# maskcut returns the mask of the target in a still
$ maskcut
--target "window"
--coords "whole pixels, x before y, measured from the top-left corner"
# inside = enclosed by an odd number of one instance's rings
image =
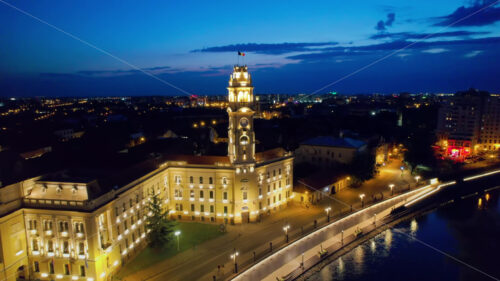
[[[227,177],[223,177],[222,180],[222,184],[225,185],[227,184]]]
[[[190,184],[194,183],[194,181],[193,176],[190,176],[189,178],[189,182]]]
[[[49,272],[50,274],[54,274],[54,263],[53,262],[49,262]]]
[[[129,207],[132,208],[133,206],[133,200],[131,199],[129,199]]]
[[[259,187],[259,196],[262,195],[262,189],[263,188]]]
[[[191,211],[194,212],[195,210],[195,205],[193,204],[191,204]]]
[[[277,200],[281,201],[281,192],[279,195],[279,199]]]
[[[273,177],[277,176],[276,175],[276,170],[273,170]]]
[[[210,212],[213,213],[214,213],[214,205],[210,205]]]
[[[38,244],[38,240],[34,239],[32,241],[32,250],[34,251],[38,251],[39,249]]]
[[[213,178],[211,177],[209,177],[209,184],[213,184]]]
[[[273,196],[273,203],[276,203],[276,196]]]
[[[181,198],[182,198],[182,190],[180,189],[175,189],[174,192],[174,197]]]
[[[273,183],[273,190],[276,190],[276,183]]]
[[[181,176],[179,175],[175,175],[174,178],[174,180],[176,184],[180,184],[181,182]]]
[[[84,255],[85,249],[84,243],[82,242],[80,242],[79,245],[78,252],[79,250],[79,255]]]
[[[54,252],[53,245],[53,241],[51,240],[49,240],[47,244],[47,251],[50,252]]]
[[[69,252],[69,243],[68,241],[64,241],[63,244],[63,253],[68,254]]]
[[[282,183],[280,179],[279,184],[279,188],[282,188]]]
[[[125,212],[126,210],[126,205],[124,202],[122,205],[122,212]]]
[[[267,198],[267,205],[270,205],[270,198]]]
[[[39,263],[40,262],[36,261],[34,263],[34,271],[36,272],[40,272]]]
[[[245,190],[242,194],[243,198],[243,200],[247,200],[247,193]]]
[[[46,220],[44,222],[44,230],[46,231],[48,230],[52,230],[52,221]]]
[[[117,230],[117,235],[120,235],[121,231],[120,233],[120,227],[118,224],[116,228]]]
[[[267,192],[270,192],[270,185],[268,184],[267,188]]]
[[[280,176],[281,174],[281,168],[279,168],[278,173]]]
[[[118,207],[115,207],[115,217],[118,217],[119,215]]]
[[[124,229],[127,230],[128,228],[128,224],[127,220],[124,220]]]
[[[209,192],[210,199],[214,199],[214,192],[212,191]]]
[[[32,230],[36,230],[37,228],[37,221],[35,220],[29,220],[29,229]]]
[[[226,200],[227,200],[227,196],[228,198],[227,193],[228,192],[223,192],[223,199]]]
[[[224,213],[227,214],[228,212],[228,210],[227,206],[224,206]]]
[[[200,212],[204,212],[204,205],[201,205],[200,208]]]
[[[182,211],[183,209],[183,205],[181,204],[176,204],[176,208],[175,206],[176,210],[177,211]]]
[[[84,265],[80,265],[80,275],[81,277],[85,277],[86,275],[85,271],[85,267]]]
[[[202,190],[200,190],[200,198],[203,199],[204,197],[204,191]]]
[[[64,264],[64,271],[65,275],[70,275],[70,269],[69,264]]]
[[[136,203],[139,203],[139,194],[136,194],[136,201],[135,199]]]
[[[194,198],[194,190],[190,190],[190,198]]]
[[[199,183],[202,184],[203,184],[203,177],[199,177]]]

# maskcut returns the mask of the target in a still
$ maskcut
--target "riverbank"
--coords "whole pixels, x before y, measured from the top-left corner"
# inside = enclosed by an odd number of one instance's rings
[[[339,248],[326,257],[309,267],[306,267],[299,276],[287,280],[294,280],[303,281],[317,274],[325,267],[352,250],[381,233],[403,222],[419,217],[424,216],[443,206],[454,203],[455,201],[470,198],[468,197],[484,194],[500,188],[498,184],[500,178],[500,174],[496,174],[489,177],[485,177],[473,182],[461,182],[453,189],[445,190],[445,192],[440,193],[435,196],[422,201],[412,207],[412,209],[401,213],[395,214],[385,218],[386,222],[381,222],[379,227],[368,227],[363,230],[364,235],[357,237],[351,237],[350,242]]]

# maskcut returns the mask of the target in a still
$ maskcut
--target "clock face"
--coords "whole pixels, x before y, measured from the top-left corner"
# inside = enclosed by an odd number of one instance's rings
[[[240,125],[245,128],[246,127],[249,125],[249,120],[247,118],[244,118],[240,119]]]

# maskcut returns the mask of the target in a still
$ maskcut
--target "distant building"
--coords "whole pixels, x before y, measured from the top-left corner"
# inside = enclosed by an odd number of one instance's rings
[[[465,92],[460,92],[451,97],[446,98],[439,110],[437,132],[438,144],[443,148],[445,156],[451,158],[459,160],[463,160],[468,157],[482,152],[495,151],[500,149],[500,100],[498,96],[492,96],[488,93],[471,89]]]
[[[309,163],[323,167],[332,167],[336,164],[350,164],[357,153],[364,152],[367,148],[367,144],[363,141],[345,137],[338,138],[330,136],[322,136],[310,139],[309,139],[301,143],[295,152],[296,163]]]
[[[96,281],[111,280],[114,273],[127,261],[134,257],[146,244],[146,233],[145,222],[148,216],[146,206],[151,194],[158,194],[173,219],[219,223],[245,223],[258,220],[263,216],[287,206],[287,202],[292,199],[293,169],[293,155],[280,148],[257,153],[255,149],[254,119],[254,100],[252,82],[246,66],[235,66],[229,82],[229,101],[228,152],[227,156],[166,155],[159,156],[127,169],[108,173],[83,171],[78,172],[64,171],[35,177],[0,187],[0,274],[4,280],[69,280]],[[142,134],[135,134],[133,138],[142,138]]]

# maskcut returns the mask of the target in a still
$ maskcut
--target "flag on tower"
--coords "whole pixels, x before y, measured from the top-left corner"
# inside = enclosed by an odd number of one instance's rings
[[[245,56],[245,53],[243,52],[238,51],[238,55],[241,56]]]

